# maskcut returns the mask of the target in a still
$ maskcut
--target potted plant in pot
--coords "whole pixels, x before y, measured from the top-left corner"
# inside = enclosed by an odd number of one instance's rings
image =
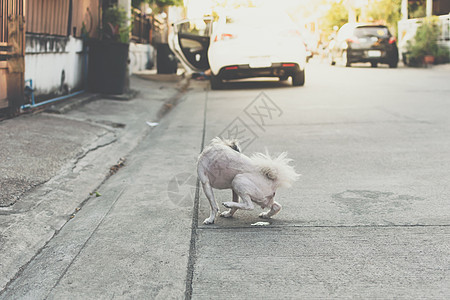
[[[122,94],[128,89],[127,84],[127,68],[129,48],[129,38],[131,27],[125,9],[113,6],[103,11],[102,23],[102,27],[100,31],[100,39],[92,39],[88,41],[89,51],[88,84],[89,91],[96,92],[106,94]]]
[[[413,40],[408,42],[407,47],[409,64],[415,66],[419,66],[423,65],[427,66],[432,64],[446,62],[448,59],[448,50],[438,44],[438,38],[440,34],[440,28],[438,25],[438,20],[435,16],[430,18],[425,18],[421,26],[419,26]]]

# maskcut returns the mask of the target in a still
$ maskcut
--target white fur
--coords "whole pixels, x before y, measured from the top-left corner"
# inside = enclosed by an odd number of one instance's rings
[[[291,187],[292,183],[297,180],[300,175],[296,173],[293,167],[288,164],[293,161],[292,159],[286,158],[287,154],[286,152],[281,153],[278,157],[272,159],[266,149],[266,154],[260,153],[256,153],[251,156],[251,158],[255,164],[259,167],[261,173],[266,175],[269,178],[277,182],[278,187]]]
[[[281,205],[274,201],[275,192],[278,187],[290,187],[293,181],[297,180],[299,176],[289,164],[292,160],[287,158],[285,152],[272,159],[269,154],[256,153],[249,158],[240,152],[237,141],[223,140],[219,138],[214,138],[209,146],[207,146],[200,155],[197,164],[197,170],[200,181],[211,206],[211,210],[209,218],[205,219],[204,224],[213,224],[219,210],[214,197],[213,188],[220,189],[231,189],[233,195],[232,202],[227,202],[221,203],[230,210],[222,213],[221,217],[232,217],[237,209],[244,209],[249,210],[253,209],[255,203],[263,208],[268,207],[270,211],[261,213],[260,217],[265,218],[269,218],[277,213],[281,210]]]

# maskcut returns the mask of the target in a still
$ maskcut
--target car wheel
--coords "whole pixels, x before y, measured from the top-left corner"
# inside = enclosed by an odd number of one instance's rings
[[[329,53],[328,60],[331,66],[335,66],[336,63],[335,62],[333,59],[332,55],[330,54]]]
[[[407,52],[403,52],[402,55],[402,60],[404,64],[405,65],[409,65],[409,57]]]
[[[218,90],[222,88],[223,87],[223,83],[219,76],[211,75],[210,78],[210,85],[212,90]]]
[[[280,81],[284,81],[288,80],[289,77],[287,76],[280,76],[279,79]]]
[[[295,86],[303,86],[305,82],[305,70],[302,70],[297,72],[292,75],[292,85]]]
[[[372,68],[376,68],[378,64],[377,62],[371,62],[371,66]]]
[[[389,65],[390,68],[397,68],[398,64],[398,62],[390,62]]]
[[[348,62],[348,58],[347,51],[343,51],[342,54],[342,58],[341,56],[342,61],[342,65],[346,67],[350,67],[351,65],[349,61]]]

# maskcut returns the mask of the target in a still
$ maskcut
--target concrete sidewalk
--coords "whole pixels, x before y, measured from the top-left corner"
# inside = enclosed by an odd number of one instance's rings
[[[105,99],[97,99],[62,115],[49,113],[28,114],[0,122],[0,216],[0,292],[12,280],[33,257],[41,251],[45,246],[85,204],[103,197],[95,198],[95,193],[101,184],[121,167],[118,162],[125,158],[153,128],[146,123],[158,123],[163,115],[182,95],[188,81],[180,76],[175,76],[170,80],[145,80],[133,75],[131,84],[132,88],[141,91],[137,97],[129,101],[117,101]]]
[[[70,112],[61,118],[93,123],[113,131],[118,141],[91,151],[76,163],[37,189],[48,188],[28,199],[44,199],[31,209],[15,214],[23,226],[19,228],[14,220],[5,225],[3,240],[23,234],[29,240],[22,244],[19,238],[10,244],[17,253],[1,254],[0,263],[8,262],[9,274],[17,274],[0,293],[0,299],[307,299],[315,298],[446,299],[450,293],[450,234],[448,193],[450,141],[446,81],[449,71],[376,68],[334,68],[318,65],[308,73],[308,86],[299,88],[284,82],[229,82],[229,90],[208,92],[208,82],[192,81],[189,90],[175,106],[162,100],[148,101],[159,91],[153,89],[132,102],[96,101]],[[209,212],[209,205],[202,190],[196,185],[195,162],[203,145],[222,132],[238,132],[238,124],[246,126],[255,137],[244,153],[263,151],[266,145],[271,153],[287,151],[303,177],[292,188],[276,191],[284,210],[262,226],[257,226],[259,209],[238,212],[234,219],[218,218],[213,226],[201,224]],[[144,122],[153,122],[154,111],[164,103],[164,110],[173,108],[169,115],[152,128]],[[264,110],[280,112],[263,125],[252,119]],[[125,158],[125,164],[113,177],[105,175],[121,156]],[[217,202],[230,201],[230,190],[214,191]],[[362,93],[386,82],[390,83],[371,97],[361,98]],[[340,88],[348,82],[356,82],[354,94]],[[145,90],[149,82],[134,78],[133,84]],[[88,192],[100,192],[100,197],[89,197]],[[35,236],[41,240],[30,241]]]

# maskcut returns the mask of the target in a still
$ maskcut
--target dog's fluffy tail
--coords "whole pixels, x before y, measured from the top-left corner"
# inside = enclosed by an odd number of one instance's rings
[[[240,148],[237,140],[231,140],[223,139],[219,137],[217,137],[213,139],[211,143],[214,144],[222,144],[229,147],[238,152],[241,152],[241,150]]]
[[[286,152],[281,153],[278,157],[272,158],[266,150],[266,154],[260,153],[253,154],[251,158],[257,166],[262,174],[268,178],[276,182],[278,187],[290,187],[294,181],[296,181],[300,175],[296,173],[294,167],[288,164],[293,160],[286,157],[287,156]]]

